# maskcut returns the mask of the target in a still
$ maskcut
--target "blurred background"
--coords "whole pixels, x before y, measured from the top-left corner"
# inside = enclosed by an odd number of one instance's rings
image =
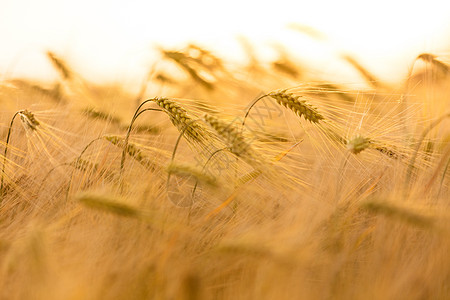
[[[72,64],[85,78],[94,82],[111,82],[133,87],[139,84],[155,60],[157,46],[177,50],[190,42],[194,42],[233,62],[244,62],[247,58],[243,49],[243,40],[251,44],[260,58],[271,58],[281,46],[295,57],[314,67],[317,73],[334,79],[338,74],[346,81],[361,80],[352,77],[354,70],[340,62],[339,57],[344,53],[354,56],[370,70],[384,80],[398,81],[406,76],[409,66],[417,55],[424,52],[445,56],[450,48],[450,0],[414,1],[394,1],[390,0],[368,1],[237,1],[217,2],[202,0],[180,1],[127,1],[85,0],[71,1],[49,0],[0,0],[0,75],[2,80],[20,77],[48,80],[58,77],[45,55],[45,51],[52,50]]]

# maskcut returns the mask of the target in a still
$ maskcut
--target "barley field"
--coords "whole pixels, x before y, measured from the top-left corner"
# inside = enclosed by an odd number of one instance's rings
[[[325,79],[282,50],[277,61],[258,60],[247,43],[248,64],[231,63],[199,45],[189,44],[181,49],[158,48],[159,60],[149,69],[138,93],[132,93],[120,84],[100,85],[87,81],[67,59],[55,52],[43,53],[59,76],[57,82],[41,82],[12,77],[0,83],[1,161],[0,222],[0,299],[450,299],[450,75],[448,58],[420,52],[400,83],[387,82],[373,74],[354,57],[347,55],[340,58],[347,67],[361,78],[361,84],[344,83],[338,78]]]

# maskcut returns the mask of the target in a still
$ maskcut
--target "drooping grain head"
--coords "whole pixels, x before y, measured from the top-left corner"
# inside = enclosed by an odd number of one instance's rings
[[[167,98],[155,98],[154,101],[157,105],[164,109],[164,110],[169,116],[171,121],[177,128],[180,132],[184,130],[185,136],[190,140],[202,143],[206,137],[206,129],[189,114],[184,108],[174,101]]]
[[[106,112],[98,110],[94,108],[90,107],[83,109],[83,113],[90,118],[95,119],[111,122],[113,124],[119,125],[121,124],[121,120],[117,117]]]
[[[64,60],[59,57],[54,53],[48,50],[47,55],[53,65],[61,75],[64,79],[71,80],[73,76],[72,72]]]
[[[218,134],[229,146],[231,152],[238,156],[243,156],[254,157],[254,152],[250,144],[246,141],[245,137],[241,134],[237,128],[213,116],[206,114],[204,117],[206,123],[210,125]]]
[[[389,157],[394,159],[398,159],[399,155],[394,148],[383,145],[378,141],[358,135],[347,141],[346,146],[349,151],[354,154],[358,154],[366,149],[370,148],[375,150]]]
[[[428,53],[423,53],[419,55],[418,54],[417,59],[420,59],[426,62],[432,63],[436,58],[436,56],[432,54]]]
[[[167,171],[169,174],[173,174],[183,176],[189,176],[193,178],[197,181],[205,184],[212,187],[217,187],[218,183],[215,177],[212,176],[206,173],[201,170],[199,170],[194,166],[192,166],[184,164],[176,164],[172,163],[167,167]]]
[[[167,58],[172,60],[180,66],[194,81],[198,83],[206,89],[209,90],[214,90],[214,85],[210,81],[201,76],[197,69],[200,65],[194,62],[197,60],[182,52],[162,50],[163,56]],[[206,71],[203,67],[200,71]]]
[[[138,158],[142,156],[141,150],[134,144],[130,142],[128,142],[126,151],[127,151],[128,154],[133,157]],[[125,144],[124,139],[121,138],[117,136],[104,136],[105,139],[115,145],[120,147],[124,147]]]
[[[419,60],[419,59],[431,64],[444,73],[448,73],[449,71],[449,66],[437,59],[437,58],[435,55],[427,53],[423,53],[419,55],[418,55],[416,59]]]
[[[149,156],[145,155],[143,151],[139,148],[139,146],[133,143],[128,141],[126,149],[126,153],[137,161],[143,166],[153,170],[155,167],[155,165],[153,161]],[[122,148],[125,146],[125,142],[123,138],[116,136],[111,135],[107,135],[102,137],[114,145],[120,147],[118,148]]]
[[[23,125],[24,126],[26,130],[30,130],[35,131],[40,124],[40,123],[35,117],[33,113],[27,110],[23,110],[18,113],[18,115],[19,115]]]
[[[367,83],[375,88],[379,88],[382,87],[379,80],[377,79],[375,75],[370,72],[369,70],[362,66],[358,60],[357,59],[349,55],[345,54],[341,57],[346,61],[358,71],[366,81]]]
[[[139,217],[143,214],[137,209],[124,203],[120,202],[115,199],[103,195],[91,194],[81,194],[75,198],[84,205],[95,209],[100,210],[127,217]]]
[[[284,89],[283,91],[274,92],[267,94],[271,97],[276,100],[278,104],[282,105],[296,113],[299,117],[303,116],[307,120],[313,123],[318,123],[325,118],[318,112],[316,108],[315,108],[309,104],[304,100],[300,100],[301,96],[298,96],[291,93],[287,93]]]
[[[405,206],[401,206],[389,201],[382,200],[376,199],[370,199],[361,203],[361,208],[366,210],[372,213],[383,215],[388,218],[392,219],[396,219],[403,222],[420,227],[425,228],[431,228],[435,226],[436,220],[431,215],[424,214],[419,211],[415,211]]]

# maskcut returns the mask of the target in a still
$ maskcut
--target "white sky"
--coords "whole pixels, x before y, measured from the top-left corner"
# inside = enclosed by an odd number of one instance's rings
[[[322,70],[332,72],[334,67],[329,63],[337,58],[331,54],[330,47],[353,54],[379,76],[390,79],[395,79],[406,73],[407,66],[417,54],[427,51],[443,55],[450,47],[450,0],[406,1],[385,0],[371,1],[342,0],[328,1],[289,1],[285,0],[259,1],[232,0],[226,1],[199,0],[183,1],[168,0],[148,1],[81,0],[75,1],[47,0],[0,0],[0,79],[23,76],[52,79],[55,75],[44,55],[46,50],[53,50],[74,64],[75,69],[89,79],[99,82],[103,80],[129,82],[138,80],[148,69],[152,62],[152,50],[155,45],[174,47],[183,46],[186,41],[195,41],[210,48],[220,55],[239,56],[240,46],[236,39],[237,35],[246,36],[264,53],[270,53],[271,43],[278,42],[286,45],[296,57],[323,63]],[[331,38],[332,43],[326,44],[316,42],[297,32],[286,28],[288,23],[298,23],[308,25],[321,31]]]

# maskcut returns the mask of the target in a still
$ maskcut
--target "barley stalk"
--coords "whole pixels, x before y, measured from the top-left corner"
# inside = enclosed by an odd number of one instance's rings
[[[295,113],[300,117],[304,116],[305,120],[307,120],[311,122],[316,124],[325,119],[323,115],[314,107],[308,103],[304,100],[301,100],[302,96],[295,95],[292,93],[288,93],[287,90],[280,90],[282,91],[273,92],[261,96],[254,100],[247,110],[242,123],[242,127],[244,126],[251,109],[263,98],[269,96],[275,100],[278,104],[283,106],[289,109]]]
[[[125,162],[126,154],[128,147],[128,141],[134,123],[139,116],[146,111],[161,111],[160,109],[150,108],[142,109],[143,105],[149,102],[154,102],[163,109],[161,110],[168,114],[172,122],[178,129],[181,133],[177,141],[174,151],[175,154],[175,151],[182,134],[185,135],[188,140],[203,143],[206,139],[206,131],[193,117],[189,115],[187,111],[175,102],[166,98],[160,98],[156,97],[156,98],[146,100],[141,103],[136,110],[131,122],[130,122],[124,142],[120,170],[120,174],[122,175]]]
[[[195,118],[188,113],[187,110],[174,101],[167,98],[155,98],[153,101],[159,106],[168,114],[173,125],[177,127],[180,131],[184,129],[185,131],[186,136],[189,140],[196,141],[201,143],[205,141],[205,134],[206,130],[200,123],[195,121]],[[183,128],[187,126],[186,130]]]
[[[10,124],[7,135],[5,149],[3,157],[3,163],[1,175],[0,191],[0,195],[3,195],[4,189],[4,177],[7,159],[7,155],[8,147],[10,143],[12,128],[16,116],[19,116],[26,130],[30,130],[35,131],[40,124],[39,121],[35,118],[34,114],[27,110],[20,110],[15,113],[11,119]],[[0,205],[2,200],[0,199]]]
[[[20,110],[18,114],[25,128],[33,131],[37,129],[37,125],[38,127],[40,124],[38,120],[37,121],[33,113],[27,110]]]
[[[220,153],[220,152],[228,150],[228,148],[220,148],[222,149],[218,149],[213,152],[206,161],[202,168],[202,172],[204,172],[208,164],[216,154]],[[197,181],[194,186],[192,192],[192,197],[194,197],[196,189],[197,189],[198,181]]]
[[[249,160],[254,162],[258,160],[257,156],[254,150],[244,136],[240,132],[237,128],[221,120],[216,117],[211,115],[205,114],[204,118],[207,124],[209,124],[218,134],[225,142],[229,147],[230,151],[237,156],[249,159]]]
[[[303,116],[307,120],[313,123],[318,123],[325,118],[318,112],[318,110],[309,104],[305,100],[301,100],[302,96],[297,96],[291,93],[286,92],[286,90],[281,90],[283,91],[274,92],[267,94],[271,97],[276,100],[277,103],[291,110],[295,113],[300,117]]]

